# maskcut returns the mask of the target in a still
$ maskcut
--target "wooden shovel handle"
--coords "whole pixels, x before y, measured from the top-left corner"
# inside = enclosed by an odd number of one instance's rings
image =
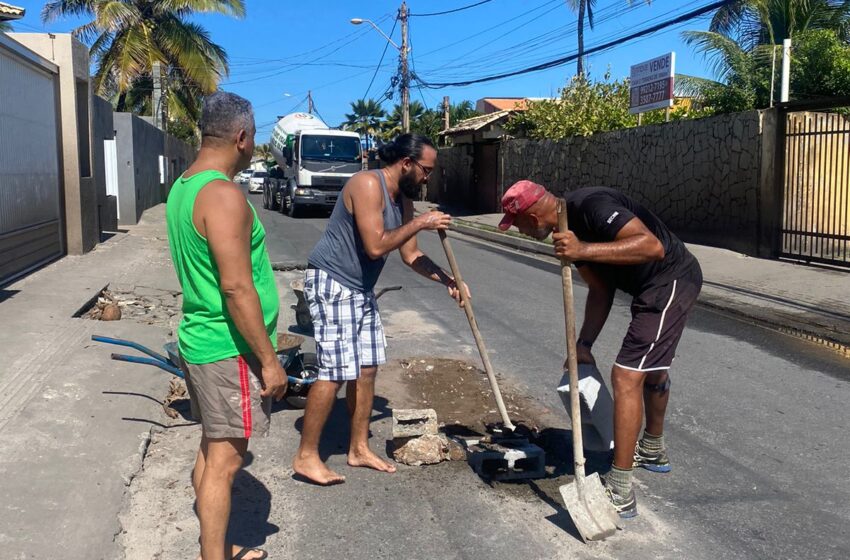
[[[568,259],[561,257],[561,272],[563,292],[567,356],[567,363],[569,375],[571,407],[571,416],[575,469],[575,481],[580,487],[585,477],[585,461],[583,453],[583,444],[579,390],[578,383],[578,367],[576,355],[576,331],[571,263]],[[567,207],[565,199],[558,199],[558,232],[564,232],[568,231]]]
[[[508,415],[485,345],[475,318],[471,302],[467,297],[464,283],[454,254],[445,231],[437,230],[461,298],[467,318],[481,358],[504,426],[507,430],[514,431],[515,427]]]

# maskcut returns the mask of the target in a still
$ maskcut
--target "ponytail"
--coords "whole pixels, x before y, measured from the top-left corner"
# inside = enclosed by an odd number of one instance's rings
[[[434,148],[432,141],[427,137],[422,135],[409,133],[399,136],[393,141],[378,148],[378,157],[387,165],[391,165],[404,158],[411,158],[417,160],[421,158],[424,147],[426,146]]]

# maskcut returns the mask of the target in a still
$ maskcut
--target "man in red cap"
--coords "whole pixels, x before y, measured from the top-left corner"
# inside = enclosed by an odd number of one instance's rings
[[[632,468],[639,466],[654,472],[667,472],[671,470],[663,438],[663,426],[670,386],[668,373],[689,314],[701,289],[702,273],[698,262],[685,246],[652,212],[617,190],[604,187],[581,188],[566,194],[569,231],[558,232],[558,199],[539,184],[524,180],[516,183],[504,194],[502,205],[505,215],[498,227],[504,231],[515,225],[522,233],[542,240],[553,234],[556,255],[572,260],[589,287],[584,320],[577,342],[578,363],[596,363],[590,349],[608,318],[616,289],[622,290],[633,297],[631,308],[632,319],[611,374],[614,396],[614,459],[612,469],[605,477],[605,484],[610,498],[622,517],[637,516],[636,501],[632,484]],[[639,442],[638,437],[642,423],[642,410],[646,416],[645,430]]]

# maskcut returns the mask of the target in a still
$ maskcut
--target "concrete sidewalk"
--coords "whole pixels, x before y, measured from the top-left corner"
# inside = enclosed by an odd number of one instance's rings
[[[724,249],[692,244],[688,244],[689,250],[698,258],[704,274],[704,285],[699,302],[702,306],[710,307],[756,323],[829,346],[845,355],[850,357],[850,277],[850,272],[783,261],[759,259]],[[503,214],[483,214],[455,217],[452,230],[519,250],[551,257],[553,252],[550,244],[538,242],[520,235],[514,230],[510,233],[503,233],[496,228]],[[436,204],[416,201],[415,206],[418,212],[438,208]]]
[[[165,418],[161,404],[168,391],[171,375],[152,367],[111,361],[111,352],[142,355],[134,350],[91,342],[91,334],[130,339],[161,352],[163,341],[172,336],[179,317],[178,285],[171,266],[165,234],[164,205],[147,211],[142,221],[103,243],[87,255],[64,258],[0,290],[0,442],[0,541],[6,558],[121,558],[114,536],[121,533],[117,515],[126,497],[127,486],[139,471],[152,429]],[[122,308],[125,316],[121,321],[103,322],[73,317],[106,286],[132,294],[135,301]]]

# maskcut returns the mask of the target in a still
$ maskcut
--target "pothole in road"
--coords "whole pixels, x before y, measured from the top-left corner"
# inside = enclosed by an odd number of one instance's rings
[[[501,422],[485,371],[470,363],[458,359],[417,357],[392,361],[382,368],[391,375],[381,375],[385,379],[397,379],[404,389],[396,393],[404,394],[392,406],[399,408],[431,408],[435,410],[443,432],[450,436],[472,436],[488,434],[488,428]],[[494,489],[528,502],[539,500],[561,504],[561,499],[558,487],[573,480],[572,432],[564,427],[567,419],[565,410],[551,410],[502,377],[496,375],[509,417],[532,443],[544,449],[546,456],[546,478],[528,481],[491,483]],[[588,473],[607,470],[610,460],[609,453],[586,453]]]

